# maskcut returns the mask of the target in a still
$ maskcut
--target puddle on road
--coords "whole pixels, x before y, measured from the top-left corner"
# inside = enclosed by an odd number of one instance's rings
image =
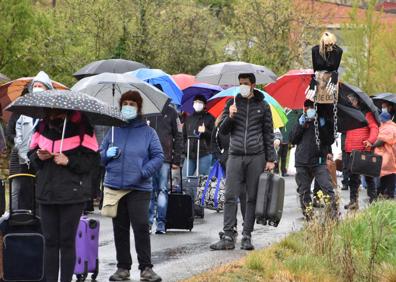
[[[193,253],[197,253],[202,252],[207,250],[209,245],[208,243],[194,243],[192,244],[187,245],[189,246],[184,246],[173,248],[164,249],[160,251],[158,251],[152,252],[152,258],[153,264],[158,264],[162,262],[174,259],[178,259],[182,256],[187,255]]]

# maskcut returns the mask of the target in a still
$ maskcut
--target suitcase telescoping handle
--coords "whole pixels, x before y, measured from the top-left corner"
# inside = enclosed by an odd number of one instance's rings
[[[172,174],[172,164],[170,164],[169,174],[170,180],[170,192],[172,195],[173,191]],[[182,168],[180,167],[177,169],[179,170],[180,182],[180,193],[183,193],[182,174]]]
[[[36,176],[32,174],[24,174],[20,173],[22,174],[15,174],[11,175],[8,177],[9,183],[9,209],[10,219],[13,213],[12,200],[12,187],[13,187],[12,183],[16,178],[25,177],[32,178],[33,180],[33,194],[32,201],[33,199],[32,212],[33,216],[36,216],[36,208],[35,189],[36,189],[34,179],[35,181]]]
[[[187,160],[187,165],[186,170],[187,168],[186,177],[189,177],[189,161],[188,161],[190,158],[190,140],[197,140],[197,150],[196,169],[196,175],[194,176],[199,176],[199,161],[200,143],[200,135],[189,135],[187,139],[187,155],[186,162]]]

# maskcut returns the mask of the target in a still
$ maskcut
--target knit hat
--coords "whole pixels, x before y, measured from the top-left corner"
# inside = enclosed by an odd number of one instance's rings
[[[388,112],[384,112],[380,114],[380,119],[382,123],[383,121],[383,123],[388,121],[392,119],[392,118],[391,114],[387,113]]]
[[[196,95],[193,100],[194,101],[200,101],[204,103],[205,105],[207,102],[207,101],[205,97],[206,96],[200,95]]]

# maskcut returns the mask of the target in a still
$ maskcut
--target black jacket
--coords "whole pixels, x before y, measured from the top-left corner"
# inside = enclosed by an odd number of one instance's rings
[[[327,120],[322,128],[319,124],[319,127],[320,150],[316,144],[315,132],[314,125],[313,121],[309,121],[302,126],[298,123],[296,124],[291,133],[290,137],[290,141],[292,145],[297,145],[295,156],[295,166],[298,167],[310,166],[308,167],[316,166],[320,164],[326,164],[327,155],[332,152],[331,150],[331,146],[334,142],[333,129],[333,125],[329,122]]]
[[[202,157],[207,155],[211,153],[211,136],[214,125],[214,118],[210,114],[205,111],[200,112],[195,112],[190,116],[187,117],[183,126],[183,136],[185,144],[185,153],[187,153],[187,140],[189,136],[193,136],[198,134],[198,127],[204,123],[206,128],[205,132],[200,135],[200,147],[199,156]],[[190,142],[190,159],[195,160],[197,156],[197,140],[193,139]]]
[[[223,119],[220,126],[220,133],[225,135],[230,134],[230,143],[229,154],[234,155],[254,155],[264,153],[267,161],[275,161],[276,159],[275,152],[273,144],[274,140],[273,125],[272,117],[269,105],[263,100],[263,96],[259,91],[255,90],[254,93],[254,97],[250,99],[243,98],[240,94],[237,95],[236,100],[237,111],[236,115],[232,118],[229,117],[229,107],[234,103],[233,99],[229,100],[226,105],[224,110]]]
[[[212,132],[212,138],[211,136],[212,142],[212,151],[215,157],[220,163],[225,172],[226,164],[228,157],[230,140],[230,136],[229,134],[225,135],[220,133],[219,127],[215,127]]]
[[[37,172],[36,177],[36,197],[38,202],[42,204],[67,204],[82,203],[90,200],[92,196],[92,178],[91,171],[97,171],[100,161],[98,153],[79,145],[77,148],[63,152],[69,159],[69,164],[65,166],[56,165],[52,158],[48,160],[43,161],[38,158],[37,153],[38,148],[34,148],[28,154],[32,164]],[[46,126],[40,134],[51,140],[61,140],[61,133]],[[67,128],[65,138],[73,136],[80,135],[80,129],[74,126],[69,122]]]
[[[150,126],[155,129],[160,140],[161,145],[163,149],[165,160],[166,163],[170,163],[180,165],[181,161],[181,154],[183,149],[183,145],[181,125],[179,117],[175,109],[168,105],[164,110],[162,116],[154,116],[146,118]]]

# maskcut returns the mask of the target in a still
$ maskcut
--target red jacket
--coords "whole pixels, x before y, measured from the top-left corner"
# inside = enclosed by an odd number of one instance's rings
[[[350,130],[346,132],[345,151],[350,154],[354,150],[363,151],[367,150],[368,152],[371,148],[366,149],[363,143],[364,141],[368,141],[373,145],[377,139],[377,137],[379,132],[379,128],[374,116],[372,112],[368,112],[365,117],[368,122],[368,126],[361,128]]]

